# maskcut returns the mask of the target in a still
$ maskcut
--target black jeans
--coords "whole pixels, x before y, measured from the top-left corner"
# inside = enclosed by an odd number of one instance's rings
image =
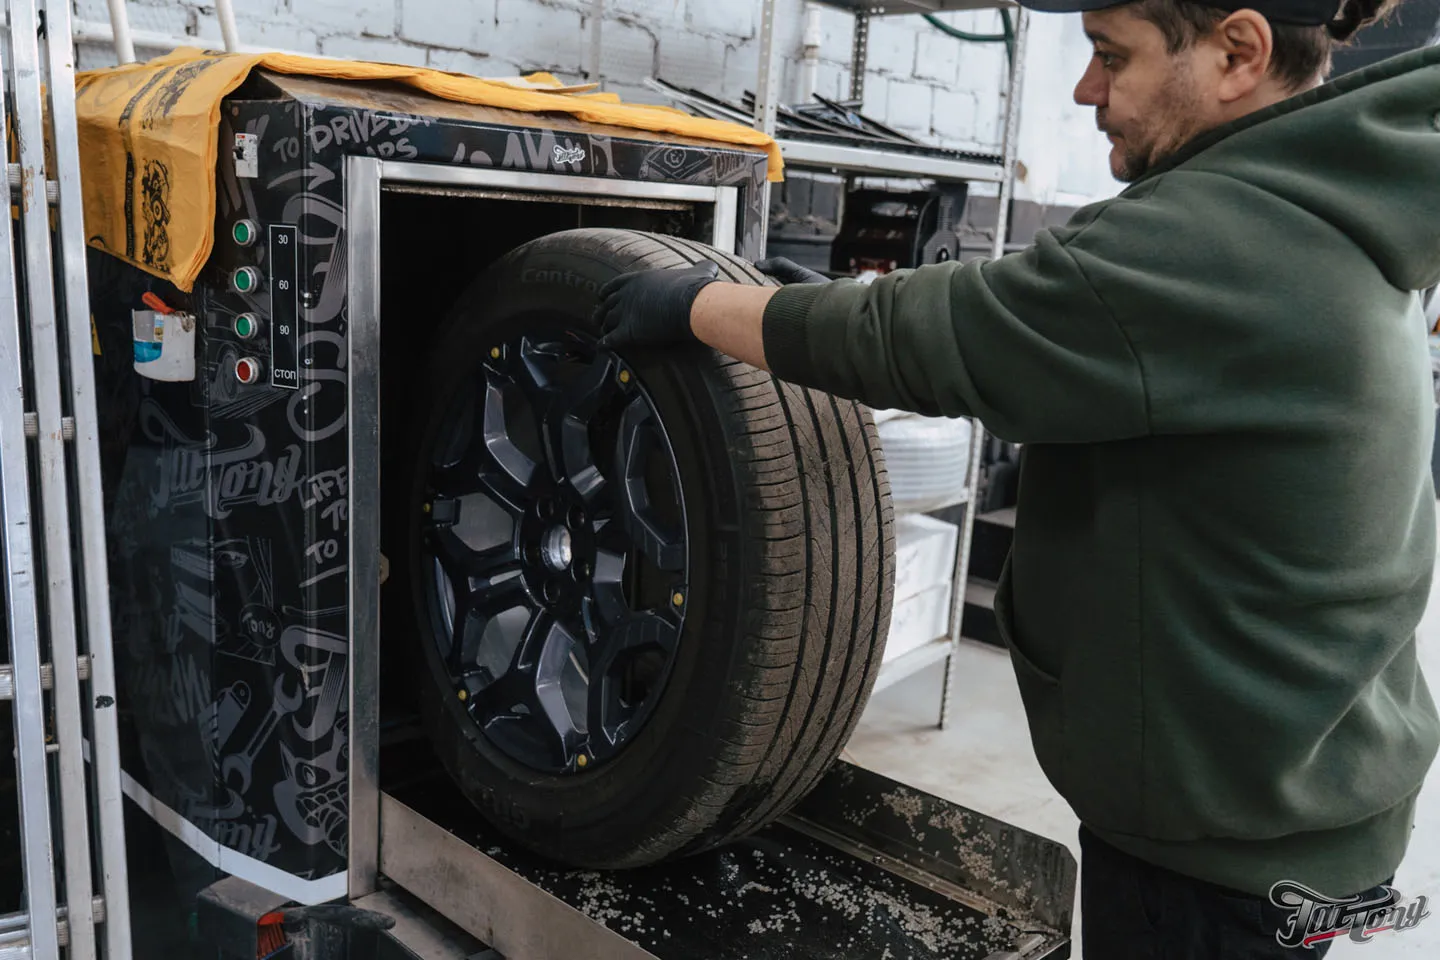
[[[1091,960],[1317,960],[1328,952],[1329,942],[1314,945],[1311,949],[1282,947],[1276,940],[1276,931],[1286,929],[1290,911],[1275,906],[1267,899],[1230,890],[1144,862],[1109,845],[1083,826],[1079,830],[1082,855],[1080,875],[1083,958]],[[1379,886],[1366,894],[1379,894]]]

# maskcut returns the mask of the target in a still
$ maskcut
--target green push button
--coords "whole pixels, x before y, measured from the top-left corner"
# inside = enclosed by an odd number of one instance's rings
[[[259,272],[255,267],[247,266],[236,270],[232,276],[232,285],[235,291],[242,293],[250,293],[259,286],[260,280]]]
[[[258,228],[253,220],[243,219],[234,224],[232,228],[232,236],[236,244],[245,247],[252,245],[258,237]]]
[[[258,321],[254,314],[244,313],[237,316],[234,323],[234,329],[237,336],[242,339],[250,339],[255,335],[258,329]]]

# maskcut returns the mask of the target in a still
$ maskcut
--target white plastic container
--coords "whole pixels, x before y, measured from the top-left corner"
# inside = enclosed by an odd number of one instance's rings
[[[142,376],[155,380],[170,382],[186,382],[195,380],[196,356],[196,323],[192,314],[177,311],[166,314],[151,310],[136,310],[132,312],[133,334],[133,357],[135,370]]]
[[[894,602],[882,662],[886,662],[948,634],[953,572],[959,533],[957,525],[922,515],[909,515],[896,518],[896,572]]]

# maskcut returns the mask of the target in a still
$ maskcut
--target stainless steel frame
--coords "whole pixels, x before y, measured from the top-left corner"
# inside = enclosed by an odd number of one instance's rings
[[[521,190],[564,195],[593,195],[684,201],[713,207],[712,245],[727,253],[736,250],[740,188],[634,181],[394,161],[352,156],[345,165],[346,206],[345,233],[349,259],[347,388],[350,455],[349,512],[349,634],[352,648],[349,663],[350,752],[349,757],[349,895],[353,900],[376,892],[382,845],[378,771],[380,522],[379,517],[381,244],[380,197],[386,183]]]
[[[379,846],[379,689],[380,479],[379,475],[380,333],[380,200],[382,160],[351,156],[345,166],[349,320],[347,370],[347,420],[350,450],[349,519],[349,715],[350,721],[348,859],[350,898],[356,899],[376,892]]]
[[[407,161],[375,160],[382,181],[443,186],[468,186],[512,189],[563,194],[602,195],[710,203],[717,203],[722,193],[734,195],[738,187],[712,187],[674,183],[622,180],[560,174],[533,173],[524,171],[417,163]],[[371,158],[350,158],[346,166],[358,160]]]

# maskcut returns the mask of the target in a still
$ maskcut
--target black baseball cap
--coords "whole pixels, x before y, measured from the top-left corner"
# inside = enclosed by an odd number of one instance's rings
[[[1344,0],[1201,0],[1205,5],[1227,10],[1252,9],[1262,14],[1273,23],[1313,26],[1323,25],[1336,18]],[[1067,13],[1093,11],[1122,5],[1134,0],[1016,0],[1021,6],[1038,12]]]

